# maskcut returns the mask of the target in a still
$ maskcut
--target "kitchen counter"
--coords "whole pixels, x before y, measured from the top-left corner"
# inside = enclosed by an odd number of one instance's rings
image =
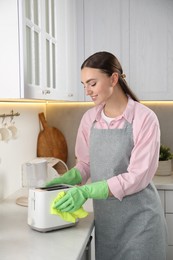
[[[153,181],[157,189],[162,190],[173,190],[173,172],[172,175],[166,176],[157,176],[155,175],[153,179]]]
[[[27,221],[27,207],[23,207],[16,204],[16,198],[27,194],[26,190],[21,189],[12,196],[5,200],[0,202],[0,259],[5,260],[45,260],[49,259],[72,260],[80,260],[86,247],[88,241],[92,232],[94,225],[94,219],[92,211],[89,214],[89,216],[83,219],[80,219],[79,223],[75,226],[64,229],[43,233],[33,230],[28,226]],[[173,174],[169,176],[154,176],[153,180],[157,189],[164,190],[173,190]],[[88,210],[93,207],[89,203],[89,207],[85,209]]]
[[[16,204],[16,200],[19,196],[23,195],[23,191],[19,191],[12,196],[5,200],[0,202],[0,259],[5,260],[45,260],[50,259],[69,260],[80,260],[82,256],[93,229],[94,223],[92,211],[85,219],[80,219],[77,225],[63,229],[49,232],[45,233],[41,233],[30,228],[27,223],[27,207],[23,207]]]

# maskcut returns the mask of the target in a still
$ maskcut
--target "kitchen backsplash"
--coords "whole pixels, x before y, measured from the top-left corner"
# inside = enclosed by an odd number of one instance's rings
[[[75,143],[77,131],[82,116],[86,110],[93,106],[92,103],[49,103],[26,103],[20,102],[16,103],[10,102],[0,102],[0,114],[9,114],[12,110],[21,114],[18,116],[14,117],[13,121],[18,131],[18,135],[16,139],[11,139],[7,142],[0,140],[0,199],[5,198],[22,186],[21,175],[21,167],[23,163],[36,157],[37,138],[40,130],[40,126],[38,118],[38,112],[45,112],[49,126],[56,126],[64,135],[66,139],[68,147],[68,157],[67,166],[70,168],[75,165]],[[168,146],[173,150],[173,102],[144,102],[144,104],[151,108],[157,115],[160,123],[161,133],[161,143]],[[8,126],[10,123],[10,117],[5,120]],[[2,123],[2,118],[0,118],[0,128],[4,123]]]

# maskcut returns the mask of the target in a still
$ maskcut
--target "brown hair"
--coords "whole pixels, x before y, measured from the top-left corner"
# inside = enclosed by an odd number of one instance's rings
[[[128,85],[125,79],[125,74],[123,74],[123,70],[121,65],[117,58],[112,54],[108,52],[102,51],[103,52],[98,52],[92,55],[85,60],[81,66],[81,70],[85,67],[93,68],[101,70],[101,71],[109,76],[111,76],[114,72],[118,73],[119,77],[118,81],[122,89],[126,95],[128,95],[134,100],[138,102],[140,101],[132,91]]]

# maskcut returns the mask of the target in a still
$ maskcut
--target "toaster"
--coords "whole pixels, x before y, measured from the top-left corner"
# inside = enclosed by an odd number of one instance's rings
[[[28,225],[33,229],[42,232],[46,232],[60,229],[73,226],[78,222],[78,220],[74,223],[68,222],[64,220],[57,215],[54,215],[50,213],[50,206],[52,202],[57,196],[59,192],[68,190],[72,186],[68,185],[60,184],[62,185],[58,185],[46,188],[45,187],[37,188],[31,188],[29,189],[28,202]]]

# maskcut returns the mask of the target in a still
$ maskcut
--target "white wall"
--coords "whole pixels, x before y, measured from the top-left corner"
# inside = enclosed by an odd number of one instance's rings
[[[9,114],[13,109],[14,113],[19,112],[21,116],[14,117],[15,125],[18,130],[18,135],[17,139],[11,140],[5,142],[0,140],[0,199],[5,198],[17,190],[22,187],[21,180],[21,165],[25,162],[36,157],[37,136],[40,130],[40,126],[38,118],[38,112],[45,112],[45,103],[28,103],[0,102],[0,114]],[[5,122],[8,124],[10,123],[10,118],[6,118]],[[0,116],[0,128],[2,125],[2,119]]]

